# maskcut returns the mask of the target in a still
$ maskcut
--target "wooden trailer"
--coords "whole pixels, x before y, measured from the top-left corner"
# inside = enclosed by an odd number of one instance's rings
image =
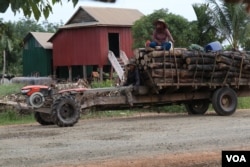
[[[52,108],[36,108],[36,112],[45,112],[52,118],[53,122],[59,126],[72,126],[78,121],[81,110],[93,107],[100,107],[101,109],[110,108],[120,108],[142,107],[145,105],[153,105],[184,104],[189,114],[204,114],[211,103],[217,115],[227,116],[232,114],[236,111],[237,105],[238,97],[249,96],[250,94],[249,88],[250,84],[250,57],[247,53],[230,51],[210,52],[208,53],[196,51],[189,51],[185,49],[181,49],[176,48],[170,51],[159,50],[149,51],[143,48],[138,50],[135,55],[136,65],[139,70],[142,85],[139,88],[139,93],[135,94],[132,86],[122,87],[98,88],[99,89],[66,90],[59,92],[60,96],[53,100]]]

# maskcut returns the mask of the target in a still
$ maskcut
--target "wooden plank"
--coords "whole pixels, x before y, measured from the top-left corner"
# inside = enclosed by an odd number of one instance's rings
[[[113,52],[111,51],[109,51],[108,56],[108,58],[114,68],[118,75],[120,80],[122,81],[124,77],[124,72],[121,66],[117,60]]]
[[[199,99],[208,99],[211,95],[212,92],[210,91],[206,91],[208,92],[197,92],[189,93],[191,92],[183,93],[175,93],[163,95],[158,95],[134,96],[133,94],[132,98],[133,100],[133,104],[148,104],[155,103],[153,104],[172,103],[178,101],[190,100]],[[116,97],[94,97],[96,98],[86,100],[81,106],[82,109],[88,108],[94,106],[98,106],[117,105],[128,105],[127,102],[126,96],[118,96]]]

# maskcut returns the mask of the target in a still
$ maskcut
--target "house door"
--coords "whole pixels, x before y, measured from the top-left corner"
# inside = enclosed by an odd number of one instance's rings
[[[109,50],[110,50],[114,53],[116,57],[120,57],[120,49],[119,45],[120,47],[119,42],[119,33],[110,33],[108,34]]]

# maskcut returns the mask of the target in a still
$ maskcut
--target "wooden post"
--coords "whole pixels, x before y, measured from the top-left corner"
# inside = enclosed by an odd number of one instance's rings
[[[87,79],[87,70],[86,66],[83,65],[83,79]]]
[[[108,79],[112,80],[114,71],[113,66],[111,65],[110,78]]]
[[[72,67],[70,66],[68,66],[68,72],[69,76],[68,81],[71,82],[72,82]]]
[[[103,66],[99,66],[99,72],[100,76],[99,74],[100,78],[100,81],[103,81]]]

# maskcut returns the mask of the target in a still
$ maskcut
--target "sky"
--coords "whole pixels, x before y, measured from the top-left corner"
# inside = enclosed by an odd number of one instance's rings
[[[61,6],[61,4],[57,4],[52,7],[53,9],[53,14],[50,14],[49,18],[47,20],[48,22],[53,23],[59,23],[61,22],[66,23],[79,7],[80,6],[88,6],[105,7],[124,8],[137,9],[145,15],[151,14],[152,13],[156,10],[163,9],[161,8],[166,8],[170,11],[168,12],[171,13],[182,16],[190,21],[196,20],[196,17],[192,7],[192,4],[198,3],[198,4],[207,2],[204,0],[116,0],[116,3],[107,3],[99,2],[91,0],[79,0],[78,4],[74,7],[73,6],[72,2],[67,2],[67,0],[62,0],[63,2]],[[17,21],[20,19],[24,18],[23,14],[19,13],[15,15],[14,14],[9,8],[4,14],[0,12],[0,18],[3,18],[4,21]],[[45,20],[44,18],[40,18],[39,22],[41,22]]]

